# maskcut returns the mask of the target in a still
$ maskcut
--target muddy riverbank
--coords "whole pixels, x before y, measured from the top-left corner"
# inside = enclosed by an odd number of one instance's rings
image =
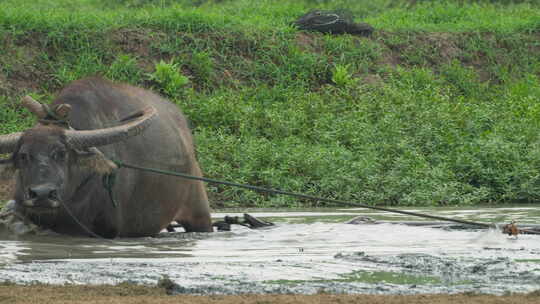
[[[231,304],[263,303],[268,304],[293,304],[331,303],[350,304],[354,303],[373,304],[398,304],[406,303],[429,304],[489,303],[506,304],[535,304],[540,303],[540,292],[500,296],[472,294],[438,295],[347,295],[326,294],[306,295],[245,295],[221,296],[167,295],[166,290],[162,288],[124,284],[116,286],[62,286],[40,285],[23,286],[6,284],[0,286],[0,303],[11,303],[15,304],[30,303],[108,303],[126,304],[141,303],[163,304],[171,303],[210,304],[214,303]]]

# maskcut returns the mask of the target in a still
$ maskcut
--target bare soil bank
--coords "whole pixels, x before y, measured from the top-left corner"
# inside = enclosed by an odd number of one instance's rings
[[[0,303],[131,303],[153,303],[157,304],[166,303],[190,303],[194,304],[221,303],[241,304],[246,303],[270,304],[275,303],[285,304],[292,303],[338,303],[342,304],[353,303],[383,303],[387,304],[400,303],[450,303],[454,304],[465,303],[486,303],[517,304],[540,303],[540,292],[535,292],[528,294],[519,294],[502,296],[467,294],[448,295],[444,294],[436,295],[338,295],[327,294],[307,295],[246,295],[224,296],[167,295],[165,289],[160,288],[123,284],[115,286],[60,286],[38,285],[24,286],[7,284],[0,286]]]

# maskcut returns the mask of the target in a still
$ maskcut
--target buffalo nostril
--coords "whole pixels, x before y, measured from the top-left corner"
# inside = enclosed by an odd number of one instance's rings
[[[37,198],[37,193],[33,191],[30,188],[28,191],[28,197],[29,199],[33,199]]]
[[[52,190],[49,194],[49,199],[54,199],[54,200],[58,199],[57,192],[56,190]]]
[[[49,184],[43,184],[45,185],[40,185],[32,187],[29,188],[29,198],[32,199],[47,199],[54,195],[55,196],[57,195],[57,191],[56,191],[55,187]]]

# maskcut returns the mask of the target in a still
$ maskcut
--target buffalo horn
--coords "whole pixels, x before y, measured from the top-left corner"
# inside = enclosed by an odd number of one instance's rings
[[[13,133],[4,135],[0,135],[0,154],[10,153],[15,151],[17,144],[19,140],[22,135],[22,132]],[[31,112],[40,118],[46,117],[47,113],[41,104],[28,95],[22,98],[22,105],[26,108]]]
[[[89,147],[94,147],[106,145],[121,141],[141,133],[148,127],[157,116],[156,110],[152,107],[148,107],[142,111],[141,115],[131,121],[118,126],[103,129],[89,130],[66,130],[65,132],[68,144],[74,148],[81,149]]]
[[[23,97],[22,99],[22,103],[24,107],[41,119],[46,117],[47,116],[47,112],[43,106],[42,104],[35,100],[31,97],[27,95],[27,96]]]

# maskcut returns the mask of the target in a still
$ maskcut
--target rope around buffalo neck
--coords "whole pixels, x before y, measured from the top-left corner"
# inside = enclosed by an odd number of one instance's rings
[[[95,238],[104,240],[108,241],[112,241],[97,234],[90,229],[80,221],[78,219],[71,211],[68,207],[64,202],[60,201],[61,204],[68,215],[72,218],[75,223],[87,233],[91,236]],[[94,175],[89,175],[77,188],[76,192],[86,185],[90,180],[93,176]]]
[[[78,225],[87,233],[91,236],[95,238],[105,240],[110,241],[112,240],[103,237],[95,233],[87,227],[81,222],[76,217],[67,206],[67,205],[62,202],[61,203],[62,205],[68,214],[76,223]]]
[[[339,200],[325,198],[275,189],[271,189],[255,186],[224,181],[202,177],[194,176],[187,174],[152,168],[138,166],[124,163],[122,161],[114,160],[113,161],[119,169],[123,167],[138,170],[173,176],[189,179],[202,181],[208,183],[225,185],[230,186],[247,189],[255,191],[276,194],[280,194],[314,201],[318,201],[332,203],[337,205],[357,207],[372,209],[388,212],[408,215],[425,218],[458,223],[468,225],[477,226],[485,228],[497,228],[494,224],[483,223],[444,217],[394,209],[367,205],[362,203]],[[540,234],[539,232],[534,234]]]

